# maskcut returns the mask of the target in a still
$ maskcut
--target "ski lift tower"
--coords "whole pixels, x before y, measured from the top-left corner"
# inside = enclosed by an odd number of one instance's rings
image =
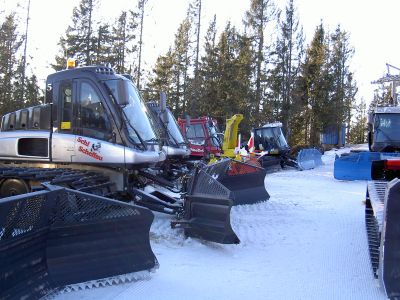
[[[391,69],[394,69],[400,73],[400,68],[394,66],[390,64],[386,63],[387,69],[387,74],[383,77],[377,80],[370,82],[373,84],[380,84],[390,82],[391,84],[391,96],[393,100],[393,105],[397,106],[398,103],[400,103],[400,93],[397,88],[400,86],[400,74],[396,74],[396,75],[391,74]]]

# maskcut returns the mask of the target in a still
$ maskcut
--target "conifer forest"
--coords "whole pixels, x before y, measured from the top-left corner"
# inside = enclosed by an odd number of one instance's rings
[[[225,120],[238,112],[243,114],[244,118],[239,130],[245,138],[249,136],[250,129],[271,122],[280,122],[290,145],[320,145],[320,134],[327,131],[339,131],[345,123],[346,142],[351,143],[362,143],[365,139],[365,125],[368,108],[365,101],[356,101],[358,89],[351,66],[351,61],[356,49],[351,45],[349,32],[339,25],[329,32],[325,27],[323,20],[315,26],[314,34],[306,45],[301,22],[297,14],[296,0],[287,0],[285,9],[278,9],[272,0],[248,0],[248,9],[243,12],[242,26],[238,27],[228,22],[222,26],[222,31],[217,30],[218,18],[216,14],[209,24],[201,24],[202,0],[191,0],[187,10],[186,16],[180,23],[166,53],[161,53],[151,68],[145,69],[142,62],[142,45],[147,42],[143,23],[147,0],[135,0],[130,10],[122,11],[114,21],[106,22],[96,15],[96,8],[100,0],[81,0],[71,13],[70,22],[63,35],[59,37],[59,52],[54,58],[51,67],[56,71],[65,69],[67,57],[75,57],[80,65],[110,64],[118,74],[130,74],[145,100],[158,100],[160,91],[166,92],[168,105],[176,118],[188,115],[194,117],[206,115],[215,118],[223,130]],[[7,13],[0,8],[0,115],[21,108],[42,103],[44,99],[44,86],[40,86],[36,75],[29,70],[27,62],[26,43],[29,38],[26,21],[28,11]],[[384,102],[388,100],[389,91],[382,85],[371,98],[372,103]],[[267,27],[274,28],[274,37],[272,40]]]

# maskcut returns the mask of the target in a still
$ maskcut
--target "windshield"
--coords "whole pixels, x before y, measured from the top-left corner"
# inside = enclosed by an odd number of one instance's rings
[[[168,123],[167,127],[170,134],[175,142],[179,144],[185,144],[185,142],[181,132],[176,122],[176,120],[173,116],[171,112],[172,111],[167,110],[168,114]]]
[[[152,125],[149,113],[139,93],[132,83],[133,82],[126,80],[118,79],[116,80],[109,80],[105,81],[106,86],[108,87],[117,105],[126,101],[123,105],[121,105],[127,125],[129,136],[134,143],[141,143],[140,139],[147,142],[157,141],[156,135]]]
[[[375,114],[375,123],[374,125],[375,129],[375,142],[387,142],[400,141],[400,114]]]
[[[188,140],[191,144],[198,145],[204,145],[205,141],[205,135],[204,133],[202,124],[190,124],[192,125],[186,127],[186,136]]]
[[[285,138],[284,137],[280,127],[263,127],[265,128],[260,128],[255,130],[255,146],[256,150],[264,151],[265,150],[270,150],[276,148],[280,149],[287,148],[288,146]]]

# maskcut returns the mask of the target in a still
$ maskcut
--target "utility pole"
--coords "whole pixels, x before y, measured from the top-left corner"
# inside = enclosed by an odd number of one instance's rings
[[[25,38],[24,52],[23,59],[22,81],[22,96],[21,94],[22,99],[20,100],[25,100],[25,85],[26,67],[26,59],[27,51],[28,33],[29,24],[30,14],[30,0],[28,0],[27,15],[26,19]]]

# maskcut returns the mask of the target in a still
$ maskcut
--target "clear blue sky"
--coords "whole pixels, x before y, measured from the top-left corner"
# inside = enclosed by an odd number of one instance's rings
[[[355,74],[359,89],[358,100],[362,97],[368,102],[371,100],[374,87],[370,82],[382,76],[386,71],[385,62],[400,67],[400,41],[397,35],[398,22],[400,10],[400,0],[363,1],[349,0],[295,0],[299,15],[300,22],[304,29],[307,44],[312,37],[315,29],[322,19],[326,29],[333,31],[339,23],[342,28],[350,33],[350,43],[355,49],[351,67]],[[32,68],[43,80],[50,71],[49,64],[54,61],[54,57],[58,49],[57,42],[69,24],[73,7],[78,4],[80,0],[31,0],[31,15],[28,48],[28,53],[35,58],[29,62]],[[144,29],[144,46],[143,50],[146,70],[153,66],[158,55],[165,53],[172,44],[178,26],[185,16],[188,6],[189,0],[147,0]],[[242,29],[242,20],[245,12],[249,6],[250,0],[202,0],[203,11],[202,18],[203,36],[210,20],[216,13],[218,25],[223,28],[228,20]],[[137,0],[101,0],[100,14],[112,20],[119,14],[122,9],[133,8],[137,5]],[[10,8],[19,3],[23,6],[27,5],[28,0],[0,0],[0,7]],[[287,0],[276,0],[275,3],[281,8],[285,7]]]

